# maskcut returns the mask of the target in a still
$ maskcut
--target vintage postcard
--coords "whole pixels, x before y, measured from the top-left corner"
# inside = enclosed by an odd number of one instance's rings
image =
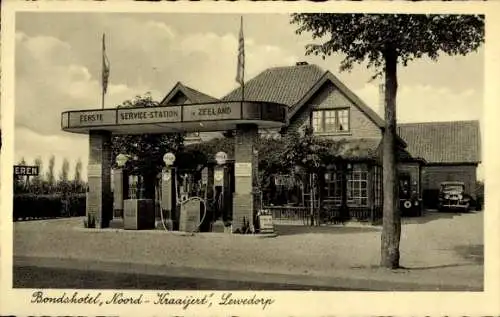
[[[436,2],[399,4],[395,2],[281,3],[155,3],[5,2],[2,7],[1,200],[1,314],[30,315],[164,315],[168,316],[231,315],[301,316],[352,315],[498,315],[499,265],[498,142],[500,46],[498,39],[500,5],[493,3]]]

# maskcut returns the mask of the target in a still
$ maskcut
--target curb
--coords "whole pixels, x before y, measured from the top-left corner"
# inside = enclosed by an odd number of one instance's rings
[[[113,228],[93,228],[77,227],[73,227],[74,231],[78,231],[92,233],[110,233],[143,234],[160,234],[178,236],[221,236],[241,237],[256,238],[273,238],[278,236],[280,234],[277,232],[272,233],[254,234],[231,234],[220,232],[193,232],[171,231],[167,231],[162,229],[140,230],[129,230]]]

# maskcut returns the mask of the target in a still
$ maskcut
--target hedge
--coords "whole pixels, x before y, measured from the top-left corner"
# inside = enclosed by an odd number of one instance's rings
[[[73,194],[66,196],[65,201],[61,194],[38,195],[32,194],[18,194],[14,195],[13,216],[14,222],[20,219],[39,218],[49,218],[85,216],[86,194],[82,193],[83,194]]]

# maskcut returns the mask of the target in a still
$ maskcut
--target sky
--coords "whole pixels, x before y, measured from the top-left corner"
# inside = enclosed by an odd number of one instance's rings
[[[178,81],[215,97],[221,97],[239,85],[235,82],[240,15],[223,14],[75,13],[23,12],[16,14],[15,111],[15,162],[24,158],[29,165],[39,156],[47,167],[50,155],[56,155],[56,172],[60,169],[63,158],[68,158],[71,166],[70,176],[77,160],[81,160],[86,167],[88,156],[88,136],[62,132],[60,126],[61,111],[100,108],[101,100],[100,76],[102,59],[101,50],[101,36],[106,33],[107,54],[111,65],[106,107],[110,108],[150,91],[154,99],[161,100]],[[484,47],[467,56],[441,56],[437,62],[423,58],[398,69],[399,83],[397,102],[397,114],[399,122],[482,120],[484,75]],[[305,45],[313,41],[309,34],[297,35],[288,15],[272,14],[248,14],[244,16],[246,81],[269,67],[293,65],[299,61],[306,61],[330,71],[376,111],[379,103],[378,81],[369,81],[374,73],[362,64],[356,65],[352,71],[339,73],[339,65],[344,56],[336,55],[325,58],[305,55]]]

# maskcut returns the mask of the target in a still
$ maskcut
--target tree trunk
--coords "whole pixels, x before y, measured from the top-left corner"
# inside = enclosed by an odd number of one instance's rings
[[[397,52],[392,48],[388,48],[384,54],[385,60],[385,128],[383,138],[383,227],[381,239],[381,266],[384,267],[394,269],[399,267],[399,249],[401,230],[401,222],[397,200],[398,199],[396,178],[397,162],[397,157],[396,138],[397,134],[396,127],[396,106],[397,84]]]

